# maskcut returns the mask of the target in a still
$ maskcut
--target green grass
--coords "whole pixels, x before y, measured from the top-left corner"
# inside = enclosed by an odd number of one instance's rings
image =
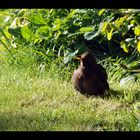
[[[65,77],[69,77],[72,72],[68,69],[64,76],[61,72],[54,64],[52,67],[42,67],[36,66],[32,67],[6,66],[1,65],[0,68],[0,130],[3,131],[7,130],[18,131],[26,131],[30,130],[35,131],[63,131],[61,130],[68,131],[136,131],[140,130],[139,123],[140,111],[136,108],[139,103],[140,96],[140,92],[139,83],[130,84],[125,87],[120,87],[119,82],[113,80],[109,76],[110,89],[111,87],[110,93],[107,97],[103,98],[99,97],[87,97],[82,95],[74,90],[72,85],[71,80],[64,80],[61,76]]]

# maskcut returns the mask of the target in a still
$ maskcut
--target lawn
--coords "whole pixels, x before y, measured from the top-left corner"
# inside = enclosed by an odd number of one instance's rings
[[[130,83],[126,87],[121,87],[118,81],[111,80],[111,76],[109,76],[110,92],[107,96],[103,98],[99,97],[87,97],[75,91],[72,84],[71,80],[63,80],[58,78],[60,75],[57,74],[57,72],[45,68],[41,71],[37,66],[29,67],[3,66],[1,64],[0,69],[0,130],[3,131],[7,130],[14,131],[55,131],[116,131],[136,131],[140,130],[140,114],[139,108],[140,90],[138,82]]]

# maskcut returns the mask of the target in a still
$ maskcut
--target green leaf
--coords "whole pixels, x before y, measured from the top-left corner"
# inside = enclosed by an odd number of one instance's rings
[[[76,50],[78,50],[78,53],[81,54],[85,52],[86,51],[88,51],[88,47],[84,45],[80,44],[76,44],[75,48],[76,46]]]
[[[120,27],[123,23],[125,19],[124,17],[120,17],[122,18],[117,18],[117,20],[113,23],[115,24],[117,28],[121,28]]]
[[[140,54],[140,40],[138,40],[137,43],[137,49]]]
[[[88,32],[84,34],[85,39],[90,40],[91,40],[96,37],[100,34],[100,33],[99,29],[97,32]]]
[[[102,15],[105,10],[106,9],[101,9],[98,14],[100,17]]]
[[[102,29],[104,24],[105,23],[101,22],[97,31],[89,32],[85,33],[84,35],[85,39],[90,40],[91,40],[101,34]]]
[[[136,20],[132,20],[131,23],[131,25],[133,25],[137,24],[137,21]]]
[[[129,51],[129,49],[126,43],[124,42],[126,41],[121,41],[120,44],[121,48],[123,48],[124,52],[128,53]]]
[[[46,60],[50,61],[50,60],[47,55],[46,55],[42,52],[35,50],[31,50],[34,52],[45,58]]]
[[[64,34],[68,34],[68,30],[66,30],[62,33]]]
[[[37,37],[37,38],[44,37],[46,38],[47,36],[48,38],[51,32],[50,31],[50,27],[48,26],[43,26],[38,29],[37,30],[35,34]]]
[[[84,27],[80,28],[80,32],[84,33],[93,31],[93,30],[95,26],[93,27]]]
[[[65,54],[64,60],[63,60],[65,64],[66,64],[72,60],[78,52],[78,50],[74,51],[76,52],[70,52],[68,49]]]
[[[33,15],[32,20],[35,24],[46,24],[46,22],[41,15],[36,15],[38,16],[34,16]]]
[[[112,28],[110,32],[107,32],[107,39],[110,40],[111,40],[113,33],[112,35],[113,30]]]
[[[104,22],[102,27],[102,31],[100,32],[105,32],[108,24],[107,22]]]
[[[79,34],[81,33],[77,32],[75,33],[71,33],[67,36],[68,38],[72,36],[74,36]]]
[[[36,31],[37,33],[42,32],[48,32],[48,31],[50,27],[48,26],[43,26],[41,27]]]
[[[111,40],[113,33],[112,35],[113,29],[113,27],[112,29],[109,23],[106,27],[107,37],[108,40]]]
[[[61,34],[61,32],[59,30],[54,39],[57,40],[58,38]]]
[[[59,30],[61,27],[61,23],[63,22],[59,19],[57,19],[54,21],[53,30],[54,31]]]
[[[137,39],[133,38],[128,38],[124,40],[128,43],[130,44],[128,45],[132,45],[130,46],[134,47],[136,46],[135,40]]]
[[[31,37],[31,32],[29,28],[27,27],[29,26],[23,26],[25,27],[21,28],[21,33],[24,39],[29,40]]]
[[[136,28],[135,26],[134,32],[136,36],[140,36],[140,27],[138,25]]]
[[[75,10],[71,10],[70,15],[69,13],[68,18],[72,18],[78,11],[78,9],[73,9]]]
[[[21,27],[18,27],[14,28],[8,28],[8,32],[12,35],[16,37],[20,36],[21,34]]]

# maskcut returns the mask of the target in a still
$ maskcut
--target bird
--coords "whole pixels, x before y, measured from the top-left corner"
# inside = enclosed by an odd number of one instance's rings
[[[80,92],[81,94],[88,95],[100,96],[105,95],[106,91],[108,91],[109,90],[108,77],[107,73],[105,69],[101,64],[97,64],[96,59],[94,55],[91,51],[86,51],[81,55],[75,58],[79,60],[80,60],[80,65],[78,69],[74,70],[72,77],[72,80],[74,87],[75,90]]]

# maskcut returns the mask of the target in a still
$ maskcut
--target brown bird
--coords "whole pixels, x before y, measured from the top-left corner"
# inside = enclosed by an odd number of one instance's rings
[[[72,78],[75,90],[76,90],[83,94],[92,95],[96,95],[94,96],[100,95],[104,95],[107,89],[108,91],[109,89],[109,85],[107,81],[108,77],[105,69],[99,64],[97,64],[96,60],[92,52],[86,51],[88,52],[83,53],[80,57],[76,58],[80,60],[80,65],[78,69],[73,72]]]

